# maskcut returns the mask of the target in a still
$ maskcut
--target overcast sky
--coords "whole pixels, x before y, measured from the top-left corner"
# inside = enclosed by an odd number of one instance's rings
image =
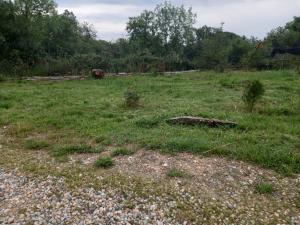
[[[284,26],[287,22],[292,20],[294,16],[300,16],[300,0],[171,0],[172,4],[179,5],[183,4],[187,7],[193,7],[193,12],[197,14],[197,21],[196,26],[201,26],[205,25],[212,26],[220,26],[221,21],[225,23],[224,30],[234,32],[240,35],[244,35],[248,37],[253,36],[263,38],[270,30],[279,26]],[[113,41],[121,37],[126,37],[125,27],[129,17],[139,15],[144,9],[153,10],[157,4],[163,2],[163,0],[86,0],[57,0],[59,12],[62,12],[67,9],[75,13],[79,21],[93,24],[99,38],[104,40]]]

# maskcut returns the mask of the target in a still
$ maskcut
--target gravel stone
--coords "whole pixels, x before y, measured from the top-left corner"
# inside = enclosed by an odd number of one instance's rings
[[[67,188],[62,179],[58,179],[54,177],[48,176],[46,180],[40,180],[36,178],[28,178],[20,174],[15,171],[9,172],[0,169],[0,192],[1,190],[0,224],[18,224],[22,225],[33,224],[39,225],[48,224],[62,224],[66,223],[71,224],[118,224],[122,225],[133,224],[159,224],[163,225],[172,224],[180,224],[173,219],[166,216],[156,205],[152,205],[143,199],[139,199],[139,209],[129,209],[124,206],[125,198],[113,190],[107,191],[103,190],[97,191],[92,188],[86,188],[80,189],[70,192]]]

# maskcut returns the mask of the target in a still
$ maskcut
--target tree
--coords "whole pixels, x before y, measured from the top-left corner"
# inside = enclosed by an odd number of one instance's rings
[[[32,17],[36,16],[40,16],[48,14],[54,14],[56,11],[56,3],[52,0],[15,0],[14,3],[16,10],[17,13],[24,16],[25,18],[29,20],[33,18]]]
[[[194,41],[194,31],[193,26],[196,21],[196,14],[192,13],[192,8],[185,9],[183,5],[180,7],[173,6],[171,3],[167,1],[159,5],[158,5],[154,11],[155,18],[155,24],[154,22],[156,34],[160,39],[165,46],[169,44],[170,48],[177,47],[181,47],[184,45],[188,45]]]
[[[130,18],[127,24],[127,31],[130,38],[122,38],[114,42],[98,40],[96,32],[91,24],[79,22],[74,14],[67,10],[62,13],[57,13],[57,6],[54,0],[0,0],[0,73],[25,75],[26,74],[37,75],[88,71],[95,66],[110,72],[162,72],[166,70],[182,70],[202,68],[222,70],[228,66],[240,67],[244,66],[265,69],[269,65],[275,68],[283,68],[283,63],[278,67],[278,57],[272,61],[270,54],[272,47],[300,47],[300,17],[296,17],[285,26],[272,30],[263,42],[262,48],[255,47],[260,41],[254,38],[248,39],[223,30],[223,22],[220,27],[206,27],[194,28],[196,17],[191,8],[179,7],[173,5],[167,1],[158,5],[152,10],[143,11],[140,15]],[[287,65],[295,65],[296,59],[286,55],[281,62],[288,62]]]
[[[273,47],[278,48],[296,47],[300,47],[300,17],[294,17],[293,21],[287,23],[285,27],[279,27],[275,29],[272,30],[268,35],[265,41],[271,43]]]
[[[154,42],[156,38],[155,39],[156,34],[155,25],[155,17],[154,12],[149,11],[145,11],[139,16],[135,17],[131,17],[129,18],[129,22],[127,24],[127,32],[129,33],[131,42],[136,43],[139,49],[143,49],[147,48],[149,49],[154,47],[153,45],[159,43],[155,42]]]
[[[14,13],[15,9],[13,3],[9,1],[6,1],[0,0],[0,60],[6,59],[10,56],[13,47],[9,40],[12,40],[12,42],[17,42],[17,41],[20,37],[19,38],[18,32],[15,26],[16,21],[16,17]]]
[[[193,24],[195,23],[195,19],[196,15],[192,13],[192,9],[185,10],[184,6],[178,7],[172,5],[168,2],[164,2],[156,7],[154,11],[145,11],[136,17],[131,17],[127,25],[127,31],[129,34],[131,42],[138,43],[138,48],[143,49],[149,49],[153,53],[159,55],[164,55],[168,54],[168,51],[172,49],[178,53],[182,53],[184,46],[190,44],[194,39],[194,33]]]
[[[228,60],[229,64],[236,66],[242,66],[243,60],[247,55],[247,54],[253,47],[249,41],[245,37],[241,38],[240,37],[236,37],[232,42],[230,48],[229,46],[228,55]]]
[[[231,66],[240,66],[243,58],[248,52],[251,47],[250,41],[245,38],[246,37],[241,37],[233,33],[229,32],[224,32],[222,27],[218,28],[204,26],[196,30],[196,40],[195,49],[197,49],[197,54],[195,58],[197,65],[202,68],[223,70],[226,65]]]

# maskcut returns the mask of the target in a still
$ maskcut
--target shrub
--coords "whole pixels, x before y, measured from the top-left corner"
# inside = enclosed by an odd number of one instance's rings
[[[95,161],[94,166],[98,168],[108,168],[114,165],[114,162],[112,158],[110,157],[103,157],[99,158],[99,159]]]
[[[125,93],[124,95],[125,99],[125,105],[128,107],[132,107],[130,108],[136,107],[140,104],[139,103],[140,98],[137,92],[135,91],[137,90],[132,89],[128,89]]]
[[[185,173],[184,172],[179,170],[175,168],[170,169],[167,173],[167,176],[172,178],[177,177],[184,177],[185,175]]]
[[[256,80],[254,81],[249,81],[244,90],[244,92],[242,98],[242,99],[246,106],[249,111],[252,112],[255,105],[260,98],[261,98],[265,91],[263,85],[260,81]]]
[[[273,191],[273,186],[271,184],[265,183],[260,183],[256,185],[256,191],[261,194],[271,194]]]
[[[114,149],[111,153],[112,158],[113,157],[123,155],[123,156],[126,155],[132,155],[134,152],[133,151],[126,148],[118,148]]]

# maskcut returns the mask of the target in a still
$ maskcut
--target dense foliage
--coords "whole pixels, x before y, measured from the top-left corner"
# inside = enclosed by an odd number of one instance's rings
[[[255,81],[249,81],[246,86],[243,94],[242,99],[250,112],[252,112],[255,105],[257,101],[261,98],[265,91],[262,83],[258,80],[253,80]]]
[[[60,15],[57,11],[57,4],[52,0],[0,0],[0,74],[20,76],[26,75],[63,74],[76,74],[85,72],[93,68],[101,68],[109,72],[159,72],[177,70],[200,69],[215,69],[221,71],[228,67],[239,68],[277,68],[297,66],[297,57],[290,56],[271,58],[270,53],[273,47],[295,47],[300,46],[300,17],[296,17],[284,27],[280,27],[271,31],[263,42],[254,38],[249,39],[223,30],[222,26],[218,28],[204,26],[199,28],[195,28],[196,15],[189,9],[174,6],[168,2],[160,4],[152,11],[144,11],[138,16],[129,18],[127,25],[128,39],[121,38],[114,43],[96,39],[96,33],[92,26],[86,23],[80,24],[73,13],[67,10]]]

